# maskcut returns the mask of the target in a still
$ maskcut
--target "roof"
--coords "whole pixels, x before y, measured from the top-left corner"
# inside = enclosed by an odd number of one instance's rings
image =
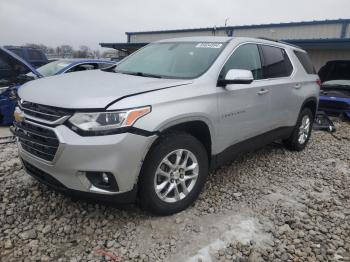
[[[26,46],[19,46],[11,45],[8,45],[4,46],[5,48],[10,49],[29,49],[38,50],[42,51],[42,49],[38,47]]]
[[[297,26],[314,25],[337,24],[345,24],[350,23],[350,19],[334,19],[332,20],[323,20],[305,21],[297,22],[277,23],[263,24],[241,25],[236,26],[216,27],[195,28],[185,29],[175,29],[167,30],[149,31],[127,32],[125,33],[128,35],[146,34],[163,33],[170,33],[185,32],[208,31],[231,29],[250,29],[254,28],[277,27],[282,27]]]
[[[80,58],[58,58],[58,59],[54,61],[58,61],[72,63],[86,63],[84,62],[91,63],[113,63],[113,61],[105,59],[98,59]]]
[[[287,40],[283,40],[288,43],[299,46],[303,48],[308,48],[310,47],[316,49],[328,49],[330,48],[334,50],[334,49],[338,49],[342,50],[343,49],[347,49],[347,51],[350,47],[350,39],[348,38],[337,38],[333,39],[307,39]]]
[[[155,41],[156,42],[219,42],[223,43],[231,41],[234,38],[232,37],[214,36],[191,36],[189,37],[181,37],[166,39]]]
[[[271,39],[263,38],[241,37],[232,37],[210,36],[196,36],[192,37],[183,37],[166,39],[155,41],[154,43],[178,42],[205,42],[224,43],[229,42],[232,40],[237,40],[241,42],[246,42],[248,41],[264,43],[269,43],[273,42],[278,45],[283,46],[287,46],[299,49],[302,48],[293,43],[290,41],[282,41]],[[145,42],[143,43],[100,43],[101,47],[113,48],[119,50],[123,50],[129,52],[133,52],[146,45],[150,42]]]
[[[304,49],[306,48],[329,49],[329,48],[333,49],[337,49],[341,50],[350,48],[350,39],[346,38],[344,39],[340,39],[307,39],[289,40],[287,39],[280,42],[282,44],[287,44],[296,45],[296,46]],[[140,48],[150,43],[145,41],[144,43],[103,43],[99,44],[103,47],[112,48],[119,50],[123,50],[131,52],[135,51]],[[169,39],[168,39],[164,41],[169,41]],[[160,40],[163,41],[165,40]]]
[[[263,38],[241,37],[233,37],[211,36],[195,36],[193,37],[184,37],[165,39],[157,41],[154,42],[157,43],[178,42],[206,42],[223,43],[227,43],[233,40],[235,40],[239,42],[249,42],[264,43],[269,44],[273,43],[280,46],[287,46],[299,49],[301,48],[288,42],[281,41],[273,39]]]
[[[133,52],[148,44],[149,43],[100,43],[100,45],[101,47],[112,48],[119,50],[125,51],[128,52]]]

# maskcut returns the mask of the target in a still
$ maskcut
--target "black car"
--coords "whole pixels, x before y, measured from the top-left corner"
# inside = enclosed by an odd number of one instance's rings
[[[29,63],[35,68],[39,67],[48,63],[49,62],[46,56],[42,50],[37,48],[29,47],[9,46],[5,46],[6,49],[9,50],[17,55]]]

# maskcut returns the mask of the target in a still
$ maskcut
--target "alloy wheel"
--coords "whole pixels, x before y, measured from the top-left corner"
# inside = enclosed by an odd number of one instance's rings
[[[158,167],[154,179],[154,188],[157,195],[161,200],[168,203],[172,203],[177,202],[183,199],[191,192],[195,185],[198,177],[199,167],[198,161],[196,157],[193,153],[188,150],[184,149],[178,149],[171,152],[163,158]]]
[[[302,119],[301,126],[300,124],[299,130],[299,134],[298,141],[300,144],[304,144],[306,141],[309,135],[310,127],[310,123],[311,123],[310,119],[308,115],[305,115]]]

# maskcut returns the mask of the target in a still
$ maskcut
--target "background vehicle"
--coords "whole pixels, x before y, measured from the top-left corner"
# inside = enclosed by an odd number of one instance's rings
[[[239,154],[249,151],[281,138],[288,149],[299,151],[304,149],[310,137],[319,95],[318,77],[309,65],[306,52],[297,47],[281,43],[259,39],[223,37],[190,37],[155,42],[134,53],[109,70],[97,70],[41,79],[28,83],[18,91],[21,101],[17,110],[15,126],[12,130],[19,139],[19,153],[26,171],[40,181],[60,191],[123,202],[133,202],[138,195],[142,206],[153,213],[166,215],[178,212],[189,206],[198,196],[205,182],[209,169],[226,163]]]
[[[54,61],[44,65],[36,69],[43,77],[46,77],[66,73],[82,71],[100,69],[105,69],[112,66],[116,64],[116,62],[108,60],[90,59],[60,59],[55,61]]]
[[[65,59],[54,61],[36,69],[34,69],[31,65],[15,54],[5,48],[1,48],[0,67],[0,124],[5,125],[10,125],[13,123],[14,119],[13,115],[17,101],[17,91],[21,84],[34,79],[56,75],[73,72],[106,68],[115,65],[115,62],[111,61],[91,59]]]
[[[17,87],[28,81],[33,80],[41,75],[28,63],[15,54],[5,48],[0,47],[0,124],[8,125],[13,123],[13,114],[16,104],[16,91]],[[31,76],[27,75],[30,71]]]
[[[17,55],[29,63],[35,68],[42,66],[49,62],[44,52],[40,49],[31,47],[11,46],[5,46],[6,49],[9,50]]]
[[[330,61],[324,66],[320,69],[319,74],[320,78],[322,82],[319,105],[319,110],[325,112],[329,115],[338,116],[343,115],[350,119],[350,61],[346,60],[339,60],[335,61]]]

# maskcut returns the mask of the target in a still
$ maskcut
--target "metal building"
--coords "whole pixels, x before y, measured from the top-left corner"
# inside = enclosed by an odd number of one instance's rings
[[[147,44],[150,42],[165,39],[190,36],[232,36],[263,37],[281,40],[297,45],[308,51],[317,70],[329,60],[342,60],[346,59],[350,60],[350,19],[340,19],[338,20],[331,20],[287,23],[237,26],[217,27],[189,29],[136,32],[126,32],[127,38],[127,43],[101,43],[101,47],[110,47],[130,53]]]

